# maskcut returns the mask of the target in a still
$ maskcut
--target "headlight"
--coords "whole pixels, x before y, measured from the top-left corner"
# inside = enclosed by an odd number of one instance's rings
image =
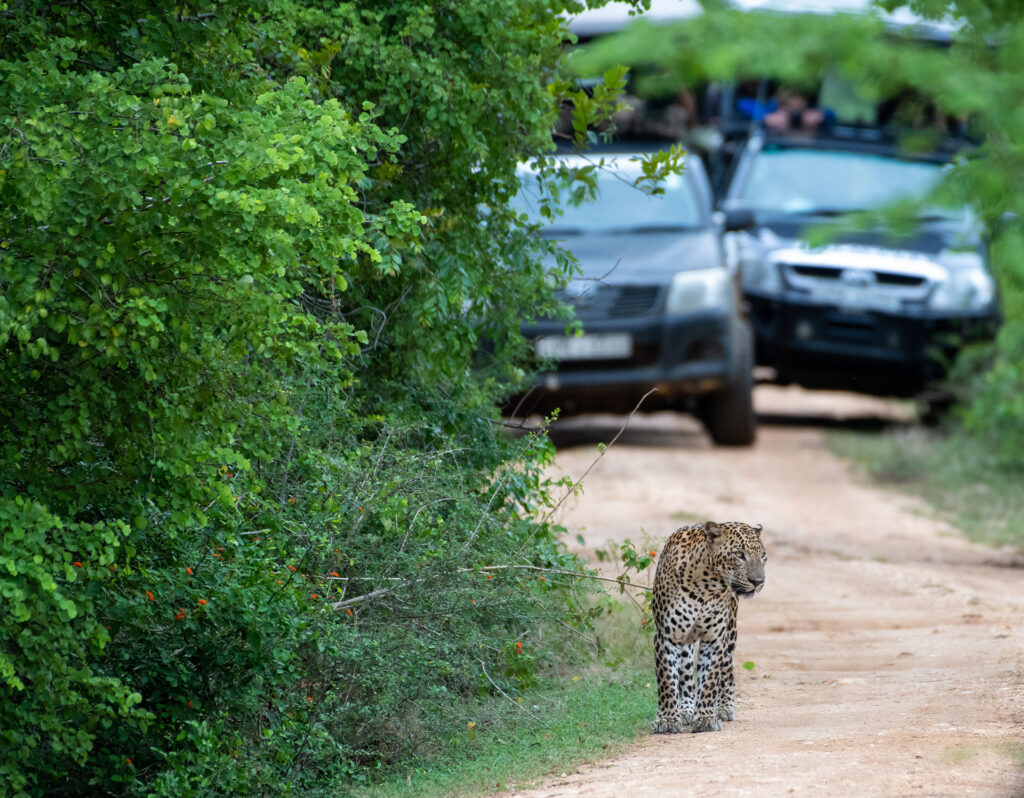
[[[991,305],[995,297],[995,283],[985,268],[980,254],[969,252],[943,252],[938,261],[948,269],[948,275],[933,292],[928,302],[930,309],[945,311],[974,311],[984,309]]]
[[[725,268],[712,268],[679,272],[674,275],[669,290],[666,306],[667,313],[683,313],[706,309],[728,308],[731,301],[732,288],[730,276]]]
[[[767,243],[761,239],[745,233],[736,236],[736,258],[741,284],[745,290],[749,290],[759,293],[779,293],[782,289],[778,266],[767,257],[778,240],[766,228],[761,237],[771,236],[771,241]]]
[[[763,258],[741,260],[741,283],[744,289],[763,294],[772,294],[781,292],[782,287],[778,264],[771,260]]]

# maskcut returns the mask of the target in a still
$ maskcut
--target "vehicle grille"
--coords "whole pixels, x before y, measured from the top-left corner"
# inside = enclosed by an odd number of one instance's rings
[[[793,274],[813,279],[832,280],[840,280],[844,269],[837,267],[809,266],[804,265],[793,265],[789,267]],[[881,271],[873,271],[876,282],[881,285],[908,286],[919,286],[925,284],[927,278],[919,275],[903,274]]]
[[[574,306],[578,319],[589,320],[614,318],[619,319],[645,316],[653,310],[658,299],[659,286],[614,286],[595,284],[592,288],[579,295],[562,295],[562,301]]]
[[[847,284],[848,272],[855,272],[861,281],[857,283],[850,283],[870,292],[876,300],[888,299],[893,302],[925,300],[932,287],[932,283],[926,275],[909,272],[902,272],[879,269],[787,263],[781,263],[780,267],[785,280],[791,287],[824,297],[831,296],[833,285],[836,289]]]

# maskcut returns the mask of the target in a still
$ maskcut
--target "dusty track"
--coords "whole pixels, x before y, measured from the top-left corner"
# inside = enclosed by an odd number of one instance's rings
[[[1024,572],[1019,555],[966,543],[919,501],[872,485],[826,449],[824,428],[837,424],[870,427],[905,411],[899,406],[856,397],[761,387],[756,398],[764,423],[756,447],[746,450],[713,449],[696,423],[669,413],[637,418],[586,478],[584,495],[564,509],[562,523],[592,546],[629,537],[659,546],[673,529],[691,520],[741,520],[762,524],[769,557],[766,588],[756,599],[740,603],[738,662],[755,661],[755,671],[738,670],[738,719],[719,733],[647,736],[614,759],[592,763],[521,795],[540,796],[857,796],[1024,796],[1020,758],[1024,743]],[[597,442],[610,440],[623,421],[619,417],[595,417],[564,422],[553,436],[559,444],[558,469],[576,477],[594,460]]]

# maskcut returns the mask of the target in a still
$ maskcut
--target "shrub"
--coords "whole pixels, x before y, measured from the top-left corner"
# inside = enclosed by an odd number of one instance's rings
[[[523,221],[507,208],[520,156],[547,147],[558,99],[547,91],[565,33],[558,2],[391,3],[386,7],[223,0],[202,13],[158,3],[88,2],[66,7],[26,0],[0,12],[4,49],[0,62],[0,201],[8,211],[0,221],[0,565],[0,591],[11,610],[0,619],[0,784],[12,794],[285,794],[367,776],[449,723],[460,696],[529,684],[532,662],[513,646],[547,616],[571,614],[559,592],[576,581],[570,573],[553,583],[508,566],[525,563],[576,568],[539,512],[551,502],[543,469],[552,453],[544,439],[506,440],[494,406],[521,375],[519,318],[553,307],[549,291],[572,267],[564,257],[549,266]],[[484,335],[494,344],[486,362],[476,358]]]

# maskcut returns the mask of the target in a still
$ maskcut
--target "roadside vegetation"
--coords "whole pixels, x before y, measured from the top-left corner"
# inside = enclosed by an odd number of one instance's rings
[[[562,95],[574,91],[561,66],[568,1],[338,4],[221,0],[204,5],[109,1],[57,4],[24,0],[0,4],[0,578],[0,795],[335,795],[410,761],[434,741],[465,737],[468,708],[530,692],[558,640],[539,629],[587,629],[597,614],[582,563],[567,552],[549,515],[568,487],[543,476],[554,450],[543,435],[509,438],[497,408],[525,377],[520,321],[538,313],[559,313],[551,293],[574,269],[509,208],[520,158],[549,152]],[[579,137],[614,105],[624,71],[611,70],[607,87],[577,97]]]
[[[830,435],[830,446],[835,453],[850,458],[862,466],[870,476],[881,484],[920,495],[934,507],[938,514],[976,541],[994,546],[1011,545],[1024,551],[1024,495],[1021,490],[1024,472],[1008,465],[995,454],[988,443],[955,427],[941,429],[913,426],[905,426],[880,433],[835,432]]]
[[[365,798],[403,798],[410,796],[467,795],[527,786],[552,774],[571,772],[582,762],[607,756],[648,729],[656,704],[656,691],[651,670],[651,638],[641,623],[636,608],[625,602],[605,600],[605,610],[585,637],[555,629],[547,630],[544,661],[538,664],[537,685],[515,698],[481,698],[458,707],[460,727],[452,735],[425,743],[400,771],[357,792]]]

